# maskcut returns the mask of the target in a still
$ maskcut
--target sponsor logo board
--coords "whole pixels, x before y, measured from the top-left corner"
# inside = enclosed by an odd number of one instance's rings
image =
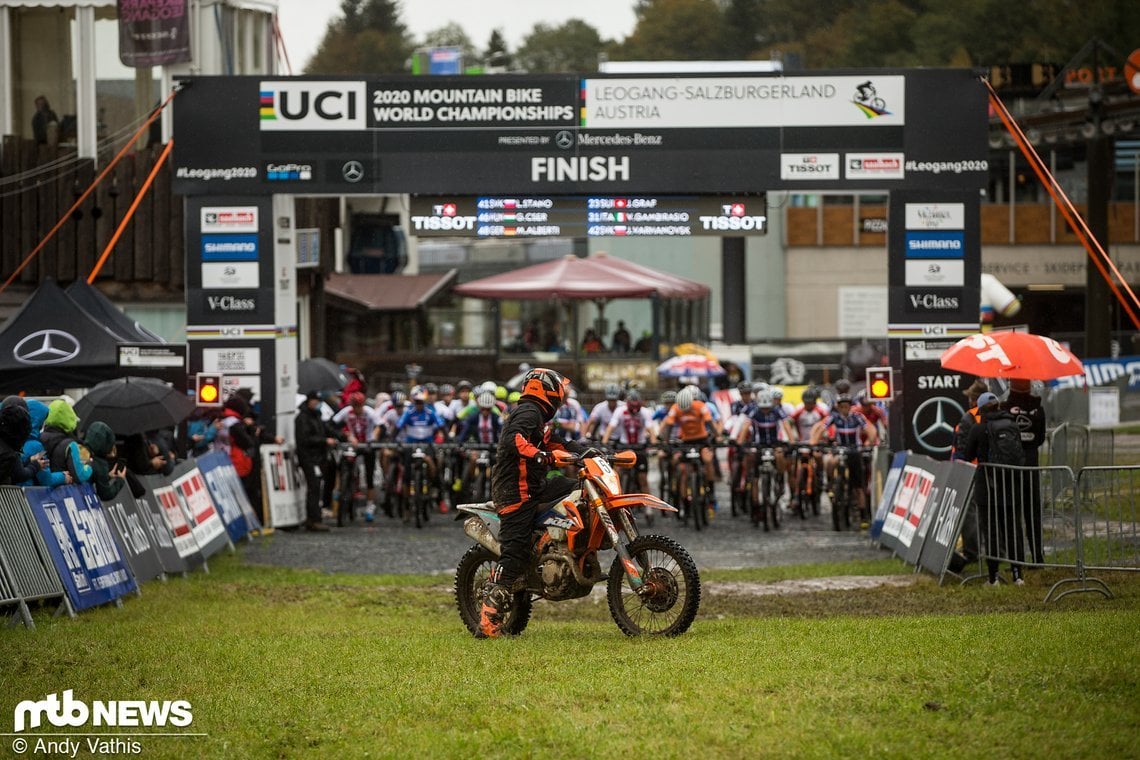
[[[905,175],[904,168],[904,153],[848,153],[845,157],[846,179],[854,179],[858,180],[869,179],[903,179]]]
[[[239,207],[202,207],[200,214],[200,228],[202,233],[209,233],[258,232],[258,206],[241,206]]]
[[[366,83],[362,81],[262,81],[259,86],[259,118],[261,131],[340,131],[365,129],[367,113]]]
[[[790,181],[801,180],[840,180],[840,157],[838,153],[781,154],[780,162],[781,179]]]
[[[965,231],[906,231],[905,236],[905,251],[907,259],[927,259],[964,257],[965,251]]]
[[[905,227],[909,230],[960,230],[965,228],[964,203],[906,203],[905,208]]]
[[[202,261],[257,261],[259,251],[257,234],[235,234],[225,235],[214,234],[202,236],[201,247]]]
[[[933,286],[940,287],[959,287],[964,285],[964,259],[908,259],[905,263],[905,285],[909,287]]]
[[[956,312],[960,309],[961,301],[960,290],[949,290],[945,291],[907,291],[905,302],[906,313],[914,314],[936,312]]]
[[[201,266],[202,284],[203,289],[218,288],[238,288],[255,289],[259,287],[259,262],[203,262]]]

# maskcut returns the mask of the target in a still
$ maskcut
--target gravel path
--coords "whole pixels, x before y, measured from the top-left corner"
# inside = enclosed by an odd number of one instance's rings
[[[372,525],[356,524],[322,533],[299,531],[278,531],[267,537],[256,539],[242,551],[247,562],[337,572],[376,574],[451,573],[462,554],[473,544],[450,514],[434,516],[422,530],[379,515]],[[886,555],[871,545],[865,533],[838,533],[831,529],[828,507],[824,505],[821,516],[805,520],[786,514],[779,530],[767,533],[753,528],[746,518],[729,516],[725,494],[719,500],[724,505],[707,530],[697,532],[670,517],[658,516],[651,529],[638,525],[642,533],[658,533],[673,536],[688,549],[701,569],[739,568],[878,558]]]

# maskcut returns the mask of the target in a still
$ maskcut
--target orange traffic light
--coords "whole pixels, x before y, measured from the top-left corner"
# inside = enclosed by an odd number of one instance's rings
[[[218,374],[206,373],[198,373],[196,380],[196,402],[199,407],[221,407],[223,403],[222,394],[222,376]]]
[[[866,390],[868,398],[873,401],[882,401],[889,402],[894,398],[893,371],[892,367],[871,367],[866,370]]]

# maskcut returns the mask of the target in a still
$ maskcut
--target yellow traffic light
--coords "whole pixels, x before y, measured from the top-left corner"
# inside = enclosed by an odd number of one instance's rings
[[[868,398],[874,401],[893,401],[893,369],[889,367],[871,367],[866,370],[866,385]]]
[[[222,407],[222,376],[218,374],[198,373],[196,380],[196,402],[198,406],[207,407]]]

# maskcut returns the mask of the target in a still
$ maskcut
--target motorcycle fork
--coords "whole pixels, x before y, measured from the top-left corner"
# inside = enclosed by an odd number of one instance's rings
[[[640,591],[645,584],[640,572],[622,541],[609,513],[604,504],[603,500],[596,487],[588,481],[585,485],[588,499],[591,507],[594,511],[607,534],[624,568],[632,589],[636,592]]]

